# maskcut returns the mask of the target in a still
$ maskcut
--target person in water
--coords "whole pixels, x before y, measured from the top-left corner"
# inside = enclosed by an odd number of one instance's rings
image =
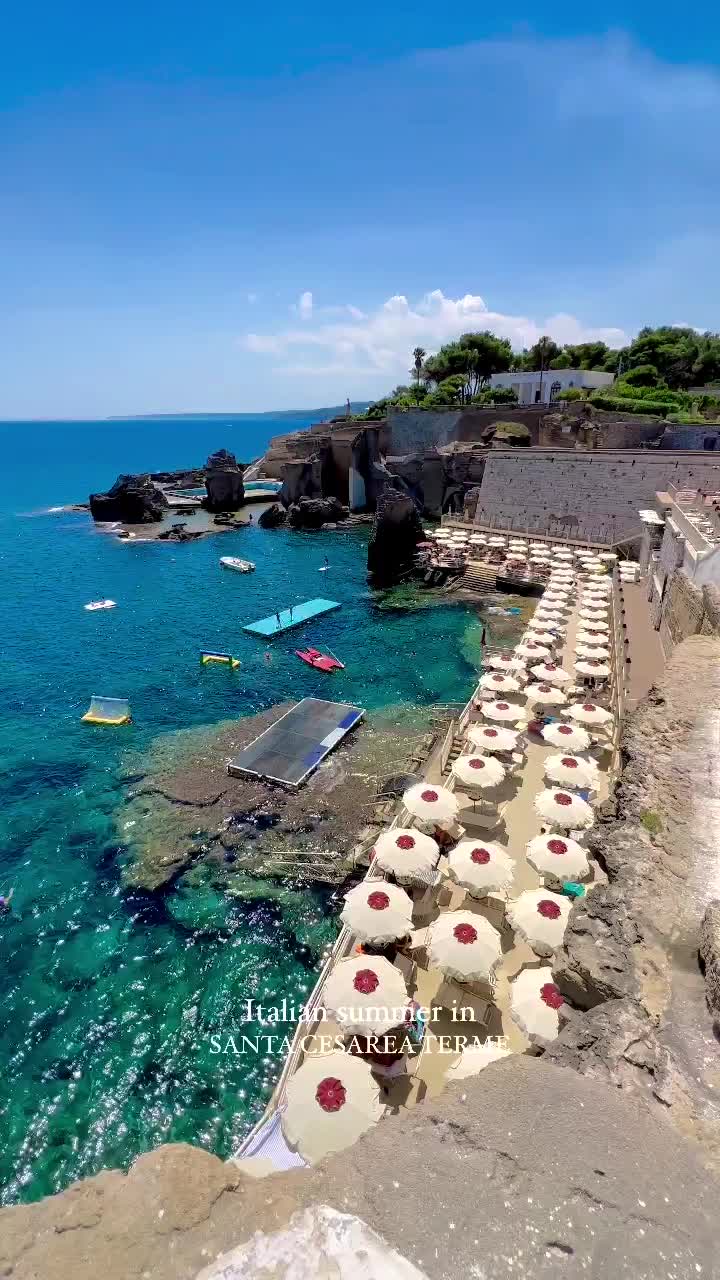
[[[266,665],[272,665],[272,655],[268,649],[264,654],[264,660]]]
[[[5,914],[10,910],[12,897],[13,897],[14,890],[12,887],[6,895],[0,895],[0,914]]]
[[[281,628],[282,624],[280,614],[278,610],[276,610],[276,614],[277,626],[279,628]]]

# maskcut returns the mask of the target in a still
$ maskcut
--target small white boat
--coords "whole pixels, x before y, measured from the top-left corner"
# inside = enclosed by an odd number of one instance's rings
[[[116,608],[116,602],[109,599],[94,601],[88,603],[83,607],[87,611],[95,611]]]
[[[220,557],[220,564],[224,567],[242,573],[249,573],[254,571],[256,566],[253,562],[235,557],[227,557]]]

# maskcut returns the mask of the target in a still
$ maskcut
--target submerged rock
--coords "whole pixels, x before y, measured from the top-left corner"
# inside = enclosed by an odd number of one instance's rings
[[[110,490],[105,493],[95,493],[90,495],[89,503],[92,516],[97,522],[109,522],[118,521],[128,524],[138,524],[158,522],[162,520],[167,511],[167,501],[163,492],[147,475],[125,475],[120,475]]]
[[[377,508],[368,550],[368,573],[377,585],[390,585],[414,570],[417,545],[424,540],[424,533],[418,509],[409,494],[387,486],[378,498]]]
[[[185,523],[174,523],[170,528],[157,535],[159,540],[166,540],[176,542],[190,542],[203,537],[202,531],[189,531]]]
[[[222,448],[207,459],[205,474],[205,484],[207,495],[203,502],[204,507],[211,512],[221,512],[234,511],[243,505],[245,495],[242,470],[233,454]]]

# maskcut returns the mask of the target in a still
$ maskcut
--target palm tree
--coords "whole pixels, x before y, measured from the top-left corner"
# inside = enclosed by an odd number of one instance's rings
[[[422,347],[416,347],[413,352],[413,363],[416,380],[416,389],[419,394],[421,374],[424,361],[427,353]]]

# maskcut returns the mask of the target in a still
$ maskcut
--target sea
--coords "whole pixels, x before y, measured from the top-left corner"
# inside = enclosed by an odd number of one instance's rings
[[[282,1061],[272,1053],[217,1052],[246,1018],[247,1001],[302,1003],[337,932],[337,901],[330,891],[305,885],[278,896],[230,897],[208,879],[178,880],[154,893],[128,888],[122,877],[134,833],[126,816],[128,759],[172,743],[188,728],[206,729],[317,692],[318,675],[295,658],[293,638],[274,643],[272,666],[263,661],[263,642],[243,631],[243,624],[310,597],[329,596],[343,607],[303,629],[303,640],[332,648],[347,664],[331,677],[334,697],[366,708],[369,716],[389,708],[424,709],[466,701],[478,664],[479,619],[463,605],[420,609],[411,599],[394,601],[369,590],[365,572],[368,529],[308,534],[250,527],[183,545],[142,541],[130,546],[96,529],[89,515],[66,507],[110,486],[119,473],[200,466],[210,452],[224,446],[246,463],[263,452],[271,436],[317,421],[323,415],[295,414],[117,421],[0,423],[0,566],[3,600],[0,675],[0,894],[13,889],[12,910],[0,917],[0,1044],[4,1082],[0,1102],[0,1203],[35,1200],[105,1168],[127,1168],[136,1156],[164,1142],[189,1141],[227,1158],[264,1108]],[[81,722],[92,695],[129,698],[133,723],[113,729]],[[234,653],[243,663],[237,673],[199,663],[200,651],[209,647]],[[249,557],[258,568],[247,576],[221,571],[219,555]],[[112,598],[117,609],[88,614],[82,606],[97,598]]]

